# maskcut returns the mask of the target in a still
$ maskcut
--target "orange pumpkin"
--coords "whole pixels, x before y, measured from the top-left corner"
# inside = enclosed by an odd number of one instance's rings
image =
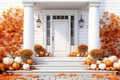
[[[108,68],[109,67],[112,66],[112,62],[109,60],[105,60],[104,62]]]
[[[84,57],[87,57],[88,56],[88,52],[85,52]]]
[[[30,65],[31,65],[35,62],[31,59],[27,59],[27,63]]]
[[[15,69],[11,66],[9,66],[9,70],[11,70],[11,71]]]
[[[44,57],[45,55],[46,54],[42,51],[39,53],[40,57]]]
[[[111,70],[113,71],[117,70],[113,67],[111,67]]]
[[[22,65],[26,64],[26,62],[21,62]]]
[[[5,72],[2,73],[3,76],[7,76],[8,74]]]
[[[76,54],[76,55],[81,53],[80,52],[78,49],[73,52]]]
[[[4,63],[0,63],[0,69],[4,71],[5,69],[5,64]]]
[[[110,67],[106,67],[106,70],[111,70],[111,68]]]
[[[99,68],[94,69],[97,70],[99,70]]]
[[[16,62],[15,61],[12,65],[13,68],[17,70],[20,68],[20,64]]]
[[[85,62],[85,64],[90,64],[94,61],[90,58],[87,58]]]

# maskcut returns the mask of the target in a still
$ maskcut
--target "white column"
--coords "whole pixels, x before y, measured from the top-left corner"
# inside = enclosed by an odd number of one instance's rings
[[[34,50],[34,12],[33,3],[27,3],[29,4],[25,3],[24,6],[24,27],[23,31],[24,29],[23,36],[23,49],[29,49]]]
[[[99,12],[98,11],[99,3],[90,3],[89,6],[89,23],[88,27],[89,25],[88,30],[88,51],[91,51],[93,49],[99,49],[100,45],[100,41],[99,30]]]

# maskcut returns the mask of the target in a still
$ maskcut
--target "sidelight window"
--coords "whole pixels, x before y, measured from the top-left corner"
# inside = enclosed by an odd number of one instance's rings
[[[71,16],[71,45],[74,45],[74,16]]]
[[[46,21],[47,19],[46,24],[46,41],[47,45],[50,45],[50,16],[46,16]]]

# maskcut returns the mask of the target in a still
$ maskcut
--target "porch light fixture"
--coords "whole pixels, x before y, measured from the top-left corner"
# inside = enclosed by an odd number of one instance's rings
[[[38,15],[38,19],[36,20],[37,24],[37,28],[40,28],[41,22],[40,18],[39,17],[39,13]]]
[[[84,24],[84,20],[82,18],[82,13],[81,15],[81,19],[79,21],[80,28],[83,28]]]

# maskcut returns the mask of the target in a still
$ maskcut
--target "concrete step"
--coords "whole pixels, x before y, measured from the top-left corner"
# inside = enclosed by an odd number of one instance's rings
[[[42,66],[34,65],[35,68],[39,68],[41,70],[83,70],[87,69],[87,66],[82,66],[76,67],[77,66],[70,67],[72,66],[67,67],[61,66],[62,67],[58,66],[57,67],[55,66]]]
[[[76,61],[77,62],[72,62],[60,61],[62,62],[58,61],[60,62],[55,61],[54,63],[54,61],[50,62],[40,61],[36,61],[35,64],[38,65],[44,65],[49,66],[53,65],[64,66],[78,66],[85,65],[84,62],[78,62]]]
[[[52,74],[50,75],[60,73],[68,74],[75,73],[77,74],[86,76],[92,74],[96,73],[97,74],[101,74],[112,73],[116,73],[119,71],[114,71],[100,70],[71,70],[73,69],[69,70],[43,70],[39,69],[41,70],[16,70],[10,71],[8,70],[7,72],[17,73],[28,74],[29,73],[34,74],[47,75]]]
[[[86,58],[87,57],[36,57],[35,60],[37,62],[41,61],[44,62],[64,62],[62,61],[67,62],[84,62]]]
[[[51,66],[56,67],[54,66],[59,67],[57,66],[62,67],[64,67],[62,66],[67,67],[81,67],[79,66],[87,67],[89,65],[86,65],[80,62],[73,62],[75,63],[71,62],[40,62],[34,65],[31,66],[44,66],[42,67],[48,66],[53,67]]]

